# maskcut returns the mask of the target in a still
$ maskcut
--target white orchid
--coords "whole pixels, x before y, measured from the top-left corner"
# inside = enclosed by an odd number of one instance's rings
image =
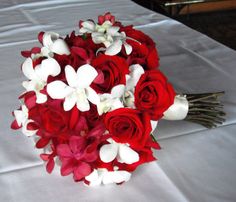
[[[57,76],[60,72],[61,70],[60,66],[56,60],[52,58],[50,58],[43,60],[40,64],[33,68],[33,62],[31,58],[27,58],[23,64],[22,66],[22,70],[24,74],[29,80],[30,81],[24,81],[22,84],[26,91],[34,91],[36,95],[36,103],[43,103],[47,101],[47,97],[46,95],[41,93],[40,91],[44,88],[47,83],[47,79],[49,75],[53,76]]]
[[[100,115],[109,111],[111,111],[120,108],[124,107],[123,102],[122,104],[122,100],[121,102],[124,93],[125,87],[123,84],[119,84],[121,85],[114,86],[112,89],[110,94],[106,93],[104,94],[100,94],[100,101],[98,105],[97,106],[98,114]]]
[[[86,177],[84,178],[89,182],[89,186],[96,186],[101,184],[105,184],[118,183],[126,182],[130,179],[131,175],[132,174],[124,170],[120,170],[108,171],[107,169],[103,168],[97,168],[99,169],[94,169],[92,173]]]
[[[66,78],[68,85],[63,82],[58,80],[52,82],[47,85],[47,91],[51,98],[56,99],[63,99],[65,98],[63,106],[65,111],[69,111],[70,110],[76,105],[79,110],[83,112],[89,110],[90,108],[89,101],[94,104],[97,105],[99,104],[99,97],[95,91],[90,87],[91,84],[98,74],[96,70],[91,66],[87,64],[84,65],[78,68],[77,73],[74,69],[74,68],[69,65],[68,64],[65,68],[65,72]]]
[[[144,70],[141,65],[137,64],[134,64],[129,67],[130,74],[128,75],[126,75],[126,83],[124,97],[124,105],[131,108],[135,108],[134,101],[134,93],[135,87],[137,84],[139,80],[142,75],[143,73],[144,75]]]
[[[92,21],[85,21],[81,23],[81,27],[79,31],[82,34],[86,33],[90,33],[93,41],[95,44],[99,44],[103,43],[105,47],[100,48],[97,52],[101,51],[105,51],[106,56],[107,55],[114,55],[118,54],[121,50],[122,49],[122,45],[124,45],[127,55],[129,55],[132,51],[132,46],[127,43],[125,39],[132,39],[128,37],[127,38],[125,32],[119,32],[120,27],[116,26],[113,26],[111,22],[110,21],[106,21],[101,25],[97,24]]]
[[[116,142],[111,138],[110,137],[107,141],[110,143],[108,144],[106,144],[101,147],[99,153],[100,158],[103,162],[108,163],[116,159],[121,163],[131,164],[136,162],[139,161],[139,156],[137,152],[130,148],[129,144],[118,143]]]
[[[32,54],[31,57],[32,59],[36,59],[42,57],[47,57],[49,58],[54,56],[54,53],[61,55],[66,54],[64,55],[69,55],[70,53],[70,51],[67,44],[66,43],[63,39],[59,38],[59,34],[54,32],[45,32],[43,35],[42,41],[43,47],[41,48],[41,52],[36,54]]]
[[[19,125],[17,126],[22,126],[22,133],[27,136],[32,136],[38,131],[36,130],[29,130],[27,129],[27,125],[32,122],[33,122],[33,120],[29,120],[28,117],[28,109],[24,104],[23,106],[22,104],[21,109],[17,110],[13,110],[15,111],[13,112],[17,123]]]

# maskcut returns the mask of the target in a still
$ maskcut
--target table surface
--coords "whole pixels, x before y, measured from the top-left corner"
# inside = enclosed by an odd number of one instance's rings
[[[236,194],[235,190],[236,184],[236,138],[235,134],[236,128],[236,79],[236,52],[213,40],[193,30],[174,20],[148,10],[128,0],[46,0],[42,1],[18,0],[11,1],[1,0],[0,9],[0,82],[1,86],[0,115],[0,202],[39,202],[43,201],[52,202],[92,202],[109,201],[118,202],[123,201],[152,202],[177,202],[194,201],[209,202],[236,201]],[[194,93],[218,91],[224,90],[226,94],[223,99],[228,120],[220,127],[210,130],[195,124],[183,121],[175,122],[161,121],[154,133],[155,137],[159,140],[162,150],[155,152],[158,161],[147,164],[139,168],[133,175],[129,182],[121,186],[114,185],[92,188],[85,187],[82,183],[74,183],[71,177],[60,177],[57,171],[50,175],[46,173],[44,164],[38,156],[40,152],[35,149],[33,140],[22,135],[19,131],[15,132],[10,129],[10,124],[12,120],[11,111],[19,106],[17,97],[23,90],[20,84],[25,79],[20,69],[23,59],[20,55],[20,51],[29,49],[38,44],[36,37],[41,30],[54,31],[64,36],[76,27],[78,20],[92,18],[109,10],[121,21],[125,24],[134,24],[136,28],[142,30],[156,41],[160,57],[161,69],[168,77],[177,91]]]

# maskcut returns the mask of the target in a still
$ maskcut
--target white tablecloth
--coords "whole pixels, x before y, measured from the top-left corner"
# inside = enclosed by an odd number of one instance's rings
[[[40,202],[44,201],[51,202],[102,202],[109,201],[118,202],[122,201],[126,202],[135,201],[146,202],[158,201],[163,202],[184,201],[209,202],[236,201],[236,109],[236,79],[236,52],[201,34],[173,20],[148,10],[128,0],[46,0],[42,1],[30,0],[0,0],[0,7],[0,124],[0,202]],[[18,105],[17,97],[23,90],[20,84],[24,79],[23,75],[20,70],[20,65],[24,59],[20,56],[20,50],[26,50],[37,44],[36,38],[38,32],[42,30],[53,31],[65,35],[75,28],[79,19],[97,18],[95,17],[108,11],[112,12],[121,21],[125,24],[134,24],[139,29],[150,35],[156,41],[161,59],[161,69],[169,78],[177,90],[181,92],[190,92],[194,93],[226,90],[226,94],[223,99],[228,120],[220,127],[210,130],[204,128],[198,125],[184,121],[174,122],[161,121],[155,133],[162,147],[161,151],[155,152],[158,161],[140,167],[133,175],[130,181],[121,186],[114,185],[92,188],[87,188],[81,183],[74,183],[71,177],[62,177],[56,172],[50,175],[46,173],[43,163],[38,157],[38,153],[34,148],[33,141],[22,135],[19,131],[15,132],[10,129],[10,124],[12,120],[11,113]]]

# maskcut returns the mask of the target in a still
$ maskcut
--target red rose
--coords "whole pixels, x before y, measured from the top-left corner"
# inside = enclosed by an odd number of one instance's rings
[[[149,113],[152,120],[158,120],[162,117],[164,112],[173,104],[175,95],[175,92],[171,84],[168,83],[166,77],[158,70],[149,70],[151,71],[147,71],[142,75],[135,88],[134,97],[135,95],[135,105],[138,110]]]
[[[101,124],[99,123],[103,123],[103,119],[104,115],[99,115],[97,109],[96,105],[92,104],[90,104],[90,110],[85,112],[83,112],[83,113],[86,118],[89,128],[91,128],[91,129],[95,127],[95,126]]]
[[[128,37],[132,38],[138,41],[139,42],[135,42],[131,40],[127,40],[127,43],[133,46],[133,50],[130,56],[127,56],[131,61],[134,60],[132,64],[136,64],[135,63],[136,60],[138,61],[136,62],[144,67],[144,69],[154,69],[158,67],[159,65],[159,57],[155,46],[155,42],[148,36],[142,32],[138,30],[133,29],[133,28],[129,26],[127,27],[122,28],[122,31],[124,31]],[[142,59],[142,58],[146,60],[138,60],[136,59]],[[144,49],[147,48],[147,53]],[[141,44],[141,45],[139,44],[140,42]],[[142,62],[140,63],[137,62]]]
[[[107,129],[112,136],[112,137],[116,142],[123,143],[129,143],[132,148],[139,149],[143,147],[144,147],[147,142],[149,137],[150,137],[151,129],[150,119],[148,115],[137,110],[128,108],[121,108],[110,112],[106,114],[104,122]]]
[[[93,82],[92,87],[97,93],[110,93],[112,88],[117,85],[120,84],[125,84],[126,80],[125,75],[129,73],[128,66],[128,65],[124,59],[120,57],[116,56],[99,55],[96,59],[93,60],[92,65],[98,72],[101,72],[98,74],[102,74],[103,80],[103,82],[97,83]]]

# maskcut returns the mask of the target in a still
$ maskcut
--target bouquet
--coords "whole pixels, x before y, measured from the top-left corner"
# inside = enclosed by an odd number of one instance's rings
[[[22,65],[22,71],[27,80],[22,83],[25,90],[19,97],[22,106],[13,112],[15,119],[11,126],[14,130],[21,128],[24,135],[35,138],[37,148],[45,150],[40,156],[46,163],[46,169],[48,173],[52,172],[56,163],[60,166],[61,176],[73,175],[74,181],[81,181],[90,186],[113,183],[120,184],[129,180],[133,171],[140,165],[156,160],[153,154],[153,149],[160,149],[159,145],[152,134],[159,120],[163,118],[170,120],[180,120],[185,119],[197,122],[208,127],[213,127],[222,122],[224,113],[221,109],[222,106],[218,100],[220,93],[181,95],[176,93],[173,87],[159,68],[159,58],[154,41],[147,35],[131,26],[124,26],[109,13],[98,17],[98,23],[92,20],[80,21],[78,33],[73,32],[64,38],[53,32],[42,32],[37,36],[42,47],[35,47],[28,51],[22,51],[22,55],[26,58]]]

